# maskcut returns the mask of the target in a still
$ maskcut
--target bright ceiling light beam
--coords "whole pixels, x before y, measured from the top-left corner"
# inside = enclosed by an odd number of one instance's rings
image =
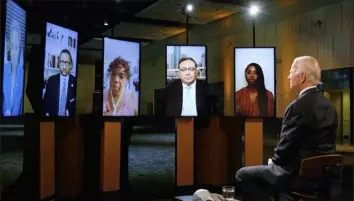
[[[193,5],[191,4],[187,4],[186,9],[187,12],[192,12],[193,10]]]
[[[259,7],[255,5],[252,5],[249,10],[249,13],[253,16],[257,15],[259,12]]]

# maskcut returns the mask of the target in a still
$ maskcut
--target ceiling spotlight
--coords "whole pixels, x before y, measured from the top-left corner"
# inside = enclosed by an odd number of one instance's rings
[[[187,4],[186,9],[187,12],[191,12],[193,9],[193,5],[191,4]]]
[[[259,12],[259,10],[258,6],[254,5],[252,5],[249,10],[250,14],[254,16],[255,15]]]
[[[104,26],[108,26],[108,24],[105,20],[104,25]]]

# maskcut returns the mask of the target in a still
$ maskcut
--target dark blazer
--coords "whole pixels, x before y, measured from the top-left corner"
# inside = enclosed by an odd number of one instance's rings
[[[317,88],[313,88],[306,91],[298,98],[291,103],[287,108],[283,119],[282,128],[280,136],[280,140],[275,149],[275,152],[272,158],[273,164],[267,166],[263,172],[263,177],[270,183],[277,186],[291,183],[292,188],[296,188],[305,185],[304,181],[300,183],[296,181],[300,178],[297,177],[301,164],[302,160],[306,158],[316,156],[328,154],[332,154],[336,152],[336,146],[335,142],[336,138],[336,131],[338,124],[337,113],[333,105],[329,99],[325,97],[321,91]]]
[[[180,79],[173,82],[167,87],[166,94],[166,116],[181,116],[182,109],[183,93],[182,81]],[[197,115],[200,116],[205,116],[207,115],[209,110],[207,98],[207,84],[205,81],[201,80],[196,80],[196,95]]]
[[[59,73],[56,75],[54,75],[49,78],[47,83],[46,86],[46,91],[43,100],[43,111],[44,115],[49,114],[49,116],[58,116],[60,87],[60,75]],[[76,81],[75,77],[70,74],[69,76],[69,80],[67,94],[66,110],[68,110],[69,114],[69,116],[75,115],[76,95]]]

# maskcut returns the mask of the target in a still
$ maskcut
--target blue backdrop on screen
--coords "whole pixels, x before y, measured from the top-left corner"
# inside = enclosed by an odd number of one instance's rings
[[[275,47],[257,48],[247,48],[235,48],[235,115],[245,117],[275,117],[275,96],[274,98],[275,90]]]
[[[23,114],[23,96],[25,64],[24,63],[25,40],[26,22],[26,14],[25,10],[24,10],[11,0],[6,1],[6,23],[5,27],[4,50],[3,75],[2,106],[2,116],[19,116]]]
[[[166,116],[199,116],[206,115],[208,110],[206,100],[206,76],[207,67],[206,62],[206,46],[177,46],[166,46],[166,83],[167,87],[166,94]]]
[[[43,101],[43,111],[44,115],[53,117],[58,116],[71,116],[75,115],[76,99],[76,80],[78,33],[74,31],[49,23],[47,23],[46,28],[44,71],[44,86],[42,95]]]
[[[139,113],[139,91],[140,51],[140,43],[109,38],[104,38],[103,43],[104,50],[103,61],[104,72],[103,73],[103,100],[103,112],[103,116],[137,116]]]

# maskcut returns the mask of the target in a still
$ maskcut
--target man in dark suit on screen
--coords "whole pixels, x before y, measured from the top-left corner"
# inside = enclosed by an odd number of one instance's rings
[[[180,78],[169,85],[166,91],[166,116],[203,116],[207,115],[208,111],[207,97],[206,82],[201,80],[196,79],[197,75],[197,64],[193,58],[189,57],[184,57],[179,60],[178,67],[178,73]]]
[[[60,73],[52,76],[48,79],[46,86],[45,94],[43,100],[44,114],[47,116],[70,116],[74,115],[75,109],[75,105],[76,99],[75,101],[76,91],[76,80],[74,76],[70,74],[72,67],[73,63],[71,53],[66,48],[60,52],[59,59]]]
[[[269,161],[268,165],[257,166],[241,168],[236,174],[236,180],[244,190],[245,201],[247,198],[254,201],[259,200],[265,201],[269,200],[270,194],[273,190],[280,192],[278,196],[280,201],[287,200],[295,200],[290,194],[283,193],[292,189],[298,189],[310,183],[307,181],[299,181],[298,175],[301,163],[303,159],[310,157],[328,154],[332,154],[336,152],[336,131],[338,124],[337,113],[331,101],[323,95],[323,94],[317,87],[321,79],[321,72],[318,61],[314,58],[309,56],[303,56],[295,59],[292,65],[288,79],[290,82],[290,89],[298,95],[298,98],[291,103],[286,109],[283,120],[280,140],[277,145],[273,156]]]

